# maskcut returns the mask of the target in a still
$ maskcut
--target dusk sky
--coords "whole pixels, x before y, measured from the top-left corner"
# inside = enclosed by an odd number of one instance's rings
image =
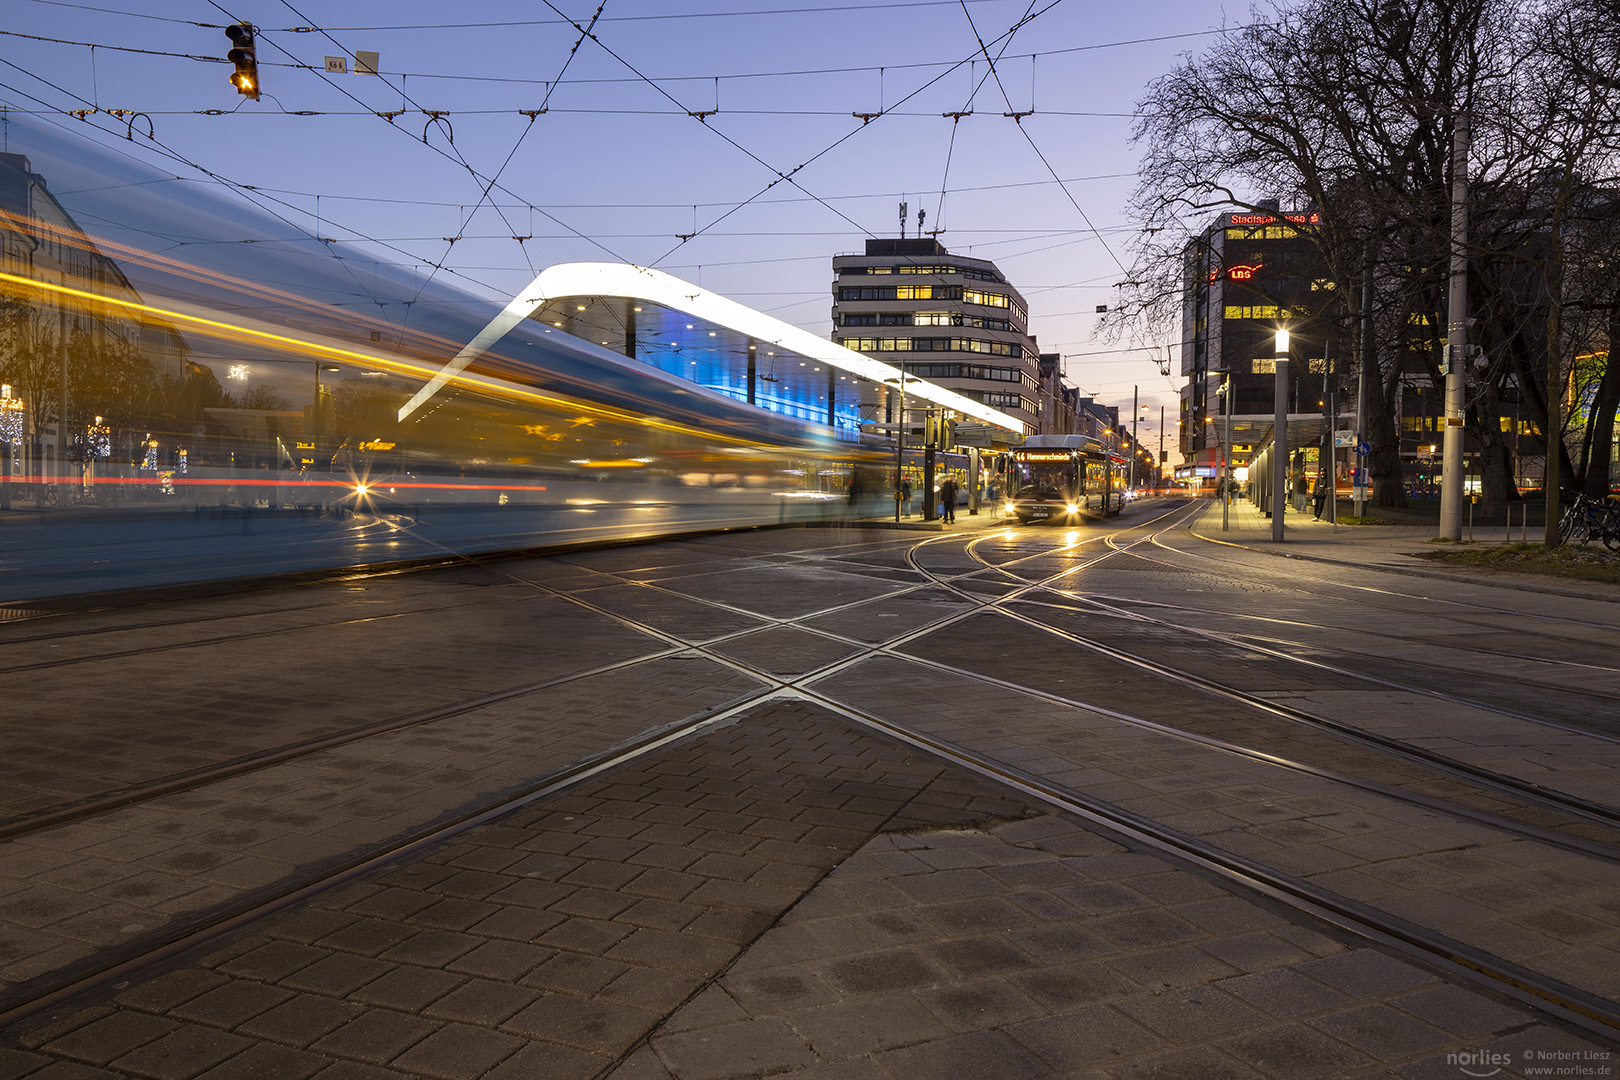
[[[1128,414],[1134,384],[1146,406],[1142,442],[1156,441],[1160,404],[1173,431],[1179,354],[1168,378],[1143,339],[1110,344],[1094,337],[1096,305],[1111,303],[1131,257],[1122,208],[1135,179],[1130,113],[1145,83],[1246,15],[1184,0],[1108,6],[1074,0],[881,0],[867,4],[825,0],[605,0],[589,41],[576,31],[598,10],[591,4],[480,0],[464,3],[255,1],[245,8],[188,0],[133,0],[124,12],[57,0],[11,0],[0,40],[0,103],[202,183],[219,183],[323,236],[358,243],[399,264],[437,265],[464,289],[504,300],[551,263],[609,259],[652,265],[828,337],[832,255],[860,251],[865,236],[898,236],[900,201],[952,252],[994,260],[1029,302],[1030,327],[1043,351],[1064,353],[1069,381]],[[222,26],[242,19],[255,24],[263,97],[254,103],[233,91]],[[380,75],[355,74],[355,52],[377,52]],[[328,73],[326,57],[343,57],[350,72]],[[81,122],[71,110],[102,109]]]

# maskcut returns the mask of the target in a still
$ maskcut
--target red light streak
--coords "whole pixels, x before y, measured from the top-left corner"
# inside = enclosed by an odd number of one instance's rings
[[[108,485],[194,487],[249,487],[330,488],[352,493],[356,485],[352,482],[336,480],[173,477],[103,477],[97,476],[87,485],[90,489]],[[379,489],[404,490],[447,490],[525,492],[547,491],[544,485],[501,484],[468,484],[416,481],[404,482],[366,481],[367,492],[374,495]],[[11,478],[14,483],[81,484],[78,479],[39,475],[16,475]]]

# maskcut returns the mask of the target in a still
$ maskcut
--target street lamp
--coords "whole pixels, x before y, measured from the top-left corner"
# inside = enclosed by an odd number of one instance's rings
[[[1274,542],[1282,542],[1284,530],[1284,514],[1287,501],[1286,484],[1288,460],[1288,378],[1290,335],[1287,329],[1278,329],[1275,338],[1275,371],[1272,479],[1272,538]]]
[[[1229,531],[1229,476],[1232,472],[1230,427],[1231,409],[1231,393],[1230,374],[1224,376],[1218,394],[1222,398],[1223,412],[1222,446],[1218,476],[1218,494],[1222,507],[1222,531]]]

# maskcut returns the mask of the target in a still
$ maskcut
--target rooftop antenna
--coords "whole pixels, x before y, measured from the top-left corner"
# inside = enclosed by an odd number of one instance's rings
[[[906,239],[906,229],[908,206],[906,202],[902,201],[899,205],[900,239]]]
[[[924,234],[924,224],[926,216],[926,210],[920,207],[917,216],[918,230],[917,237],[920,239]]]

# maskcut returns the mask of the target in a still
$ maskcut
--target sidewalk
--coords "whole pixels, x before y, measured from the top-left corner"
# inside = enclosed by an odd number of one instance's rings
[[[1446,547],[1480,548],[1523,542],[1525,533],[1517,523],[1512,527],[1463,524],[1463,540],[1457,545],[1437,541],[1437,527],[1432,523],[1389,525],[1337,525],[1289,507],[1284,520],[1284,539],[1280,545],[1272,539],[1272,520],[1243,498],[1230,503],[1224,530],[1220,502],[1209,498],[1202,512],[1189,522],[1187,529],[1199,538],[1276,556],[1379,568],[1410,575],[1468,581],[1583,597],[1620,598],[1620,587],[1603,583],[1531,573],[1480,571],[1431,562],[1422,553]],[[1534,544],[1542,538],[1539,526],[1531,526],[1527,539]]]

